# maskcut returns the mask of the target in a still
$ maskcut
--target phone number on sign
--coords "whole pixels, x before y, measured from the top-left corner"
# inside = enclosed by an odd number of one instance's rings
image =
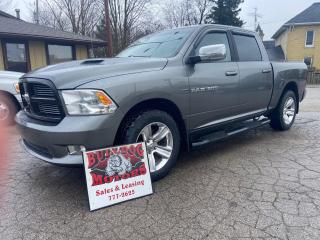
[[[123,192],[121,193],[108,196],[110,201],[113,200],[115,200],[121,198],[127,197],[135,194],[135,191],[133,190],[129,190],[131,191]]]

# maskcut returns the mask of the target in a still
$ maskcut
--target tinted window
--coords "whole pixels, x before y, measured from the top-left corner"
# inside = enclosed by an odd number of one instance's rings
[[[314,42],[313,44],[314,38],[314,31],[307,31],[306,40],[306,41],[305,45],[308,46],[313,46]]]
[[[73,60],[72,46],[54,45],[48,45],[49,63],[50,64],[55,64],[59,63]]]
[[[260,49],[256,40],[255,37],[251,36],[238,35],[234,35],[234,37],[238,52],[240,61],[261,61],[262,59]]]
[[[27,66],[26,47],[25,44],[21,43],[6,43],[6,59],[7,65],[6,70],[13,71],[22,72],[26,72],[28,71]]]
[[[226,46],[227,54],[226,59],[222,60],[223,61],[231,61],[230,47],[229,45],[228,38],[226,33],[209,33],[205,35],[197,47],[195,51],[196,57],[197,55],[198,57],[200,48],[206,46],[219,44],[223,44]]]

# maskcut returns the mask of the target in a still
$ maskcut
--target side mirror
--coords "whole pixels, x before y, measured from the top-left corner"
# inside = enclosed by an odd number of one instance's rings
[[[226,57],[227,52],[226,50],[226,46],[223,44],[218,44],[214,45],[210,45],[206,46],[200,48],[199,52],[199,56],[194,56],[189,58],[187,62],[187,63],[191,64],[195,64],[199,62],[213,61],[224,60]]]

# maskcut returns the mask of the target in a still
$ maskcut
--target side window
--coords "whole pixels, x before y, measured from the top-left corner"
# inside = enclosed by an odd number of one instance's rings
[[[195,53],[198,57],[200,48],[206,46],[218,44],[224,44],[226,47],[227,54],[226,59],[217,62],[227,62],[231,61],[231,57],[230,48],[227,35],[228,34],[224,33],[212,32],[214,33],[209,33],[204,36],[201,41],[198,45],[195,51]]]
[[[236,45],[238,52],[240,62],[241,61],[262,61],[262,57],[259,46],[254,36],[239,35],[235,34],[234,37]]]
[[[309,30],[308,32],[307,30],[306,37],[305,46],[308,47],[313,47],[314,45],[314,32],[313,30]]]

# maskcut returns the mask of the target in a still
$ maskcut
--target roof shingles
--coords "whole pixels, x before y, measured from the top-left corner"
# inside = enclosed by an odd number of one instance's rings
[[[320,25],[320,2],[319,2],[312,4],[310,7],[303,11],[293,18],[286,23],[286,25],[293,24],[313,23],[319,23]]]
[[[305,25],[316,24],[320,24],[320,2],[315,2],[317,3],[314,3],[308,8],[303,11],[291,19],[282,26],[272,37],[274,39],[275,39],[281,35],[289,26],[298,25]]]
[[[68,42],[83,43],[87,44],[102,45],[106,43],[102,40],[97,39],[79,35],[69,32],[60,31],[52,28],[31,23],[20,20],[16,18],[10,18],[5,16],[1,14],[0,17],[0,37],[21,37],[35,39],[42,39],[62,41]]]

